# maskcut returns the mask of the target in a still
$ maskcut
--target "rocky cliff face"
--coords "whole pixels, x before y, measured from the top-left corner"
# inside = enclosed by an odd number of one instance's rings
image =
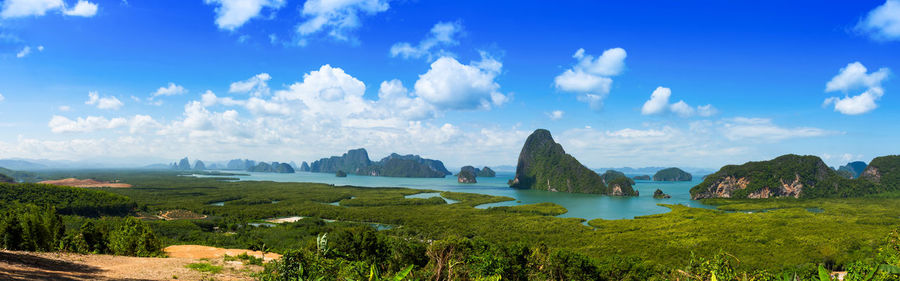
[[[881,190],[886,191],[891,191],[900,189],[900,155],[892,155],[874,158],[862,173],[859,178],[866,181],[875,183],[879,185]]]
[[[310,167],[308,163],[305,161],[303,161],[300,167],[300,171],[307,172],[311,171],[310,170]]]
[[[341,156],[333,156],[329,158],[323,158],[317,161],[314,161],[310,166],[310,171],[315,172],[334,173],[340,170],[346,172],[357,174],[363,173],[365,169],[372,164],[365,149],[361,148],[350,150]]]
[[[246,169],[250,172],[275,173],[293,173],[296,171],[287,163],[283,163],[275,162],[269,163],[261,162],[253,167]]]
[[[457,175],[458,179],[458,183],[477,183],[476,176],[476,168],[475,168],[471,166],[465,166],[461,168],[461,170]]]
[[[844,179],[831,169],[826,166],[822,160],[815,156],[785,155],[769,161],[749,162],[742,165],[730,165],[709,176],[700,184],[691,189],[692,199],[717,198],[748,198],[752,199],[782,197],[818,197],[838,193],[841,186],[847,187]],[[811,196],[805,196],[810,192]]]
[[[545,190],[557,192],[588,193],[628,196],[633,196],[637,193],[629,186],[617,185],[618,188],[607,186],[599,175],[584,166],[563,150],[562,146],[554,141],[549,131],[539,128],[528,137],[520,153],[515,178],[508,183],[514,188]]]

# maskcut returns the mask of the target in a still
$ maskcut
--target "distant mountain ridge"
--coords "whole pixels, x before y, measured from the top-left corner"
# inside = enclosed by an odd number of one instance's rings
[[[350,150],[342,155],[325,158],[312,162],[309,166],[311,172],[334,173],[341,171],[352,174],[375,176],[398,177],[408,177],[441,178],[451,174],[441,161],[423,158],[417,155],[402,155],[393,153],[377,162],[371,161],[366,150],[362,148]]]

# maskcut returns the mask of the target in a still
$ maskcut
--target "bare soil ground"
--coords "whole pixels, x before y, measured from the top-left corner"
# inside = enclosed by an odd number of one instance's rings
[[[222,258],[217,259],[203,260],[188,258],[147,258],[101,255],[88,255],[64,253],[42,253],[0,250],[0,280],[53,280],[68,281],[99,280],[103,281],[114,280],[142,281],[151,280],[255,280],[249,275],[262,269],[258,266],[246,266],[238,262],[224,262]],[[218,274],[202,273],[185,267],[190,263],[204,262],[224,267]]]
[[[166,211],[160,211],[158,216],[156,216],[160,219],[169,220],[194,219],[204,219],[208,216],[199,214],[186,210],[168,210]]]
[[[133,186],[126,183],[114,183],[97,181],[92,179],[86,179],[66,178],[68,179],[54,180],[42,181],[38,183],[64,186],[81,187],[99,187],[122,188],[129,188]]]
[[[196,245],[174,245],[166,248],[163,250],[171,257],[201,259],[223,259],[224,255],[237,256],[243,253],[259,258],[263,258],[265,262],[281,258],[281,255],[276,253],[265,253],[265,255],[259,251],[254,251],[243,249],[228,249]]]

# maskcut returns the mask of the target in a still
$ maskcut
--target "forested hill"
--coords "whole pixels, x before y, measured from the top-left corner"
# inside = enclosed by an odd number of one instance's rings
[[[136,207],[136,203],[127,197],[99,190],[41,184],[22,183],[24,184],[0,183],[0,205],[11,204],[15,202],[33,204],[38,206],[53,207],[61,214],[70,214],[95,217],[110,215],[116,216],[127,214]]]
[[[715,198],[754,198],[789,197],[802,198],[831,197],[851,197],[900,190],[900,156],[889,156],[876,158],[858,179],[848,179],[841,176],[834,170],[830,168],[817,156],[804,156],[789,154],[767,161],[748,162],[741,165],[729,165],[710,175],[700,184],[691,189],[692,199]]]
[[[605,184],[601,176],[586,167],[573,157],[565,152],[561,145],[554,141],[549,131],[542,129],[538,129],[527,138],[519,156],[515,178],[508,184],[514,188],[544,190],[577,193],[592,193],[612,195],[634,196],[636,194],[630,186],[617,186],[618,189],[612,188]]]

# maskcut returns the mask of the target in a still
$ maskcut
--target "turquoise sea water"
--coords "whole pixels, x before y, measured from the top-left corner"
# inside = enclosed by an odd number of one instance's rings
[[[319,173],[301,172],[290,174],[241,172],[249,175],[233,176],[243,181],[306,182],[333,184],[339,186],[382,187],[399,187],[445,191],[476,193],[516,198],[515,200],[478,206],[480,208],[549,202],[556,203],[568,209],[568,213],[558,216],[581,218],[589,220],[597,218],[608,219],[630,219],[634,217],[669,212],[668,208],[657,206],[657,204],[680,204],[693,207],[713,208],[690,199],[689,189],[701,181],[701,175],[695,175],[692,182],[670,182],[636,181],[636,188],[640,193],[640,197],[617,197],[589,194],[576,194],[530,190],[520,190],[509,188],[506,182],[515,176],[510,172],[498,172],[495,178],[477,178],[478,184],[459,184],[456,177],[451,175],[444,178],[402,178],[349,175],[344,178],[339,178],[330,173]],[[673,197],[669,199],[653,199],[652,194],[658,188]],[[436,194],[414,196],[423,197],[440,196]]]

